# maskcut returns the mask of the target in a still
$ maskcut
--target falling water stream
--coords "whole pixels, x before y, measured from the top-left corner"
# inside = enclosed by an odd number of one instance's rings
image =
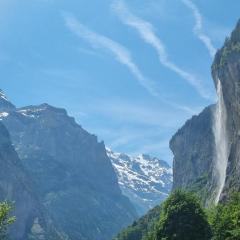
[[[214,120],[213,129],[215,140],[215,175],[217,184],[216,189],[216,194],[215,203],[218,203],[225,183],[227,166],[229,150],[228,152],[228,146],[227,125],[227,116],[226,109],[222,92],[222,86],[220,81],[218,78],[217,86],[217,90],[218,100],[214,115]]]

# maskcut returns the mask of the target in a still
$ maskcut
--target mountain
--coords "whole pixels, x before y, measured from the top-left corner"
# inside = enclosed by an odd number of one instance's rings
[[[216,54],[212,67],[212,74],[219,97],[218,105],[210,106],[197,116],[195,116],[184,125],[173,137],[170,143],[170,146],[174,154],[174,162],[173,177],[174,179],[173,188],[193,189],[200,193],[200,195],[206,204],[210,203],[219,199],[223,200],[229,196],[231,192],[240,190],[240,151],[240,137],[239,133],[240,125],[240,48],[240,20],[229,38],[227,38],[223,47]],[[219,189],[219,198],[216,199],[217,192]],[[215,128],[218,123],[218,132]]]
[[[8,102],[7,98],[2,93],[3,99],[0,109],[5,110],[0,113],[0,119],[9,132],[16,151],[18,154],[24,168],[28,172],[29,176],[33,181],[37,195],[41,203],[47,210],[55,225],[72,240],[105,240],[110,239],[124,227],[133,222],[137,215],[135,210],[129,199],[122,194],[118,184],[117,177],[110,161],[106,153],[105,147],[103,142],[98,142],[96,136],[90,134],[77,124],[73,118],[68,116],[66,110],[53,107],[47,104],[43,104],[38,106],[30,106],[18,109]]]
[[[235,29],[232,33],[230,38],[227,38],[223,47],[217,53],[212,66],[212,75],[217,89],[219,84],[221,85],[222,95],[222,101],[225,105],[226,117],[226,129],[227,153],[226,176],[222,193],[221,198],[227,197],[234,191],[240,191],[240,146],[240,131],[239,133],[240,125],[240,19]]]
[[[183,189],[197,193],[200,197],[206,206],[210,206],[214,203],[227,201],[232,192],[240,192],[240,99],[240,20],[229,38],[227,38],[223,47],[216,54],[212,67],[212,75],[219,99],[217,103],[206,108],[198,115],[193,117],[185,123],[183,127],[173,136],[170,142],[170,147],[174,155],[173,166],[173,189]],[[132,225],[120,233],[116,238],[118,240],[143,240],[146,232],[152,229],[159,219],[161,211],[161,206],[149,212],[143,217]],[[150,226],[146,223],[151,223]]]
[[[13,213],[17,220],[14,224],[10,232],[12,239],[17,240],[35,239],[38,240],[52,240],[63,239],[54,227],[50,218],[34,192],[35,188],[32,183],[32,179],[28,175],[24,169],[19,158],[12,145],[9,134],[5,127],[0,122],[0,201],[6,201],[14,202],[14,209]]]
[[[214,136],[212,128],[213,122],[213,115],[215,106],[213,105],[204,109],[198,116],[194,116],[189,120],[185,124],[172,138],[170,142],[170,147],[174,155],[173,164],[173,189],[180,189],[178,188],[186,189],[191,191],[198,192],[203,202],[207,204],[211,197],[214,182],[213,175],[214,143]]]
[[[7,112],[15,109],[15,107],[7,98],[3,91],[0,88],[0,112],[2,112],[3,117],[4,115],[5,110]],[[6,113],[5,114],[6,116]]]
[[[124,195],[125,195],[129,198],[136,208],[138,213],[140,216],[144,214],[149,210],[157,205],[161,202],[166,199],[171,190],[172,186],[172,170],[170,166],[164,161],[154,157],[145,154],[135,157],[130,156],[122,153],[116,153],[107,148],[107,153],[114,167],[118,177],[118,181],[122,191]]]

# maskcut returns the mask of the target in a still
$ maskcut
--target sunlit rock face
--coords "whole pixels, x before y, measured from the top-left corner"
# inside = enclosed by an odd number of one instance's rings
[[[42,239],[48,239],[52,240],[57,239],[62,239],[53,226],[50,219],[45,210],[36,196],[35,187],[32,180],[28,175],[24,169],[14,149],[10,140],[10,137],[5,127],[0,122],[0,201],[4,201],[6,200],[14,203],[14,209],[12,214],[16,217],[16,221],[13,225],[10,230],[10,235],[12,239],[19,240],[26,240],[32,237],[35,239],[37,233],[31,230],[34,225],[34,220],[36,217],[39,221],[39,226],[42,230]]]
[[[111,160],[118,177],[118,181],[123,194],[127,196],[131,201],[134,205],[139,215],[143,215],[149,210],[159,204],[167,198],[171,190],[172,186],[172,168],[164,161],[146,154],[142,154],[138,156],[130,156],[126,154],[114,152],[107,148],[107,154]]]
[[[70,239],[78,240],[107,240],[111,238],[124,227],[131,223],[137,216],[136,212],[129,199],[122,194],[118,184],[117,178],[111,163],[106,153],[104,143],[97,141],[97,137],[90,134],[77,124],[74,119],[68,116],[66,110],[53,107],[47,104],[43,104],[38,106],[31,106],[10,111],[0,118],[9,131],[16,150],[24,166],[33,180],[36,186],[38,195],[42,203],[48,211],[53,220],[59,227]],[[40,229],[37,224],[34,229]]]
[[[240,21],[237,25],[230,38],[226,39],[225,43],[222,49],[217,52],[212,68],[212,73],[216,87],[219,80],[221,82],[223,98],[226,107],[227,121],[227,130],[229,150],[228,167],[227,165],[225,184],[221,198],[224,198],[228,196],[230,192],[240,190],[240,124]]]

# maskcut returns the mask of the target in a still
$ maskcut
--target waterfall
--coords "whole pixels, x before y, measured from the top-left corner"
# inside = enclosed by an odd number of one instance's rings
[[[215,203],[219,203],[220,196],[224,187],[226,177],[226,173],[229,153],[228,148],[227,124],[227,115],[222,90],[222,86],[220,81],[218,78],[217,85],[217,91],[218,101],[215,109],[214,116],[214,120],[213,129],[215,141],[215,152],[214,171],[216,182],[216,196]]]

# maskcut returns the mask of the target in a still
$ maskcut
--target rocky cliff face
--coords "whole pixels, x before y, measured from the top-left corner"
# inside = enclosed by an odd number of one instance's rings
[[[157,205],[161,202],[166,199],[171,190],[172,186],[172,168],[164,161],[154,157],[144,154],[135,157],[131,156],[121,153],[116,153],[108,149],[107,153],[112,162],[118,177],[118,181],[122,191],[129,198],[136,208],[139,215],[143,215],[149,210]]]
[[[53,226],[49,217],[41,204],[37,198],[35,192],[33,191],[34,187],[31,180],[25,171],[13,147],[8,133],[5,127],[0,122],[0,201],[6,200],[14,203],[14,209],[13,214],[16,216],[17,220],[12,227],[10,233],[11,237],[15,240],[38,239],[46,240],[50,239],[52,240],[63,239],[57,232]]]
[[[37,106],[31,106],[19,109],[4,110],[0,118],[9,131],[16,150],[21,160],[24,167],[34,181],[40,201],[48,211],[54,222],[71,239],[76,240],[80,239],[93,240],[105,240],[109,239],[124,227],[132,222],[136,217],[135,209],[127,198],[123,196],[118,185],[116,174],[106,153],[104,144],[97,141],[97,137],[88,133],[71,118],[67,114],[65,110],[52,107],[47,104]]]
[[[213,184],[213,180],[212,176],[213,172],[214,146],[214,137],[212,129],[213,116],[214,106],[210,106],[197,116],[193,116],[192,119],[188,120],[184,126],[174,135],[170,142],[170,147],[174,155],[173,168],[173,189],[183,188],[184,189],[193,190],[199,192],[203,200],[206,201],[208,197],[207,197],[212,190],[211,185]]]
[[[227,174],[225,182],[225,186],[222,194],[222,198],[229,195],[233,191],[240,191],[240,124],[240,20],[237,25],[230,38],[226,39],[225,43],[222,49],[217,52],[214,62],[212,66],[212,73],[215,84],[219,81],[221,82],[224,102],[226,107],[227,115],[227,131],[228,135],[229,155],[228,161]]]
[[[170,146],[174,154],[174,164],[173,173],[174,179],[173,188],[185,188],[194,190],[200,193],[201,197],[206,203],[213,200],[215,186],[217,181],[214,175],[215,147],[213,129],[213,122],[214,118],[213,114],[215,106],[212,106],[205,109],[199,116],[195,116],[184,125],[171,140]],[[240,155],[240,106],[240,21],[237,25],[230,38],[227,39],[222,49],[217,52],[212,68],[212,74],[216,87],[219,80],[221,82],[223,97],[227,113],[227,136],[229,148],[229,154],[226,179],[224,188],[220,198],[228,197],[231,192],[240,190]]]

